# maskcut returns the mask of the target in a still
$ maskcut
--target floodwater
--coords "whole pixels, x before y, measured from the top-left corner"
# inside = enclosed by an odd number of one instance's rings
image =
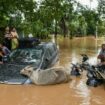
[[[86,83],[86,74],[84,71],[84,74],[80,77],[72,77],[72,79],[69,83],[53,85],[45,86],[26,85],[8,85],[0,84],[0,105],[105,105],[105,86],[91,87],[87,86]],[[96,57],[101,45],[104,41],[105,39],[103,38],[97,39],[97,40],[93,37],[89,37],[87,38],[75,38],[72,40],[66,39],[68,38],[63,39],[63,38],[58,39],[56,43],[57,43],[60,51],[60,57],[59,62],[55,65],[57,66],[61,65],[65,67],[70,68],[71,66],[71,62],[75,63],[77,62],[81,62],[81,58],[80,54],[87,54],[90,58],[89,62],[93,64],[94,64],[97,62]]]

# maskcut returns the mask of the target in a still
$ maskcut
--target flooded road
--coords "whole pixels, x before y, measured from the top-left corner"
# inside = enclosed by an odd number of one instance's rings
[[[43,86],[27,85],[8,85],[0,84],[0,91],[1,89],[0,96],[0,105],[105,105],[105,87],[103,86],[99,86],[95,88],[94,87],[90,87],[86,85],[86,75],[84,71],[84,75],[83,75],[80,77],[72,77],[72,80],[68,83],[64,84],[60,84],[47,86]],[[96,57],[99,50],[100,46],[104,41],[105,39],[99,39],[97,40],[93,37],[89,37],[91,38],[76,38],[72,40],[60,38],[57,42],[60,52],[60,57],[59,61],[56,65],[56,66],[60,65],[70,68],[71,64],[71,62],[75,63],[77,62],[81,62],[81,58],[80,54],[87,54],[90,58],[90,63],[96,64]]]

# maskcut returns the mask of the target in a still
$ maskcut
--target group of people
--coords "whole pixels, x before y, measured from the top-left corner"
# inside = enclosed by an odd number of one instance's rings
[[[6,26],[4,35],[4,39],[3,43],[0,43],[0,64],[3,64],[3,59],[2,61],[3,57],[4,56],[10,54],[11,50],[13,50],[17,48],[18,46],[18,39],[19,37],[15,28],[14,27],[10,29],[11,28],[7,27]]]

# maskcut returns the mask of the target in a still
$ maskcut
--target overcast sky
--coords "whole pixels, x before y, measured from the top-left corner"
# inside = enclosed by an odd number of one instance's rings
[[[86,5],[90,7],[90,0],[76,0],[79,1],[81,4]],[[91,4],[91,8],[96,8],[98,3],[97,0],[92,0]]]
[[[94,9],[96,8],[98,4],[97,0],[75,0],[81,3],[83,5],[88,5],[86,6],[90,7],[90,1],[92,1],[91,4],[91,8]],[[34,0],[37,1],[43,1],[41,0]]]

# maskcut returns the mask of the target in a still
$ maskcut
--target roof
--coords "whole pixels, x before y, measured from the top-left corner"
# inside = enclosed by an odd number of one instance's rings
[[[45,49],[50,46],[54,44],[53,42],[41,42],[40,39],[32,38],[23,38],[19,39],[19,45],[18,49],[22,49],[31,48],[42,48],[43,49],[44,48]]]
[[[39,44],[40,43],[40,39],[34,38],[22,38],[20,39],[19,40],[19,44],[18,48],[31,48]]]

